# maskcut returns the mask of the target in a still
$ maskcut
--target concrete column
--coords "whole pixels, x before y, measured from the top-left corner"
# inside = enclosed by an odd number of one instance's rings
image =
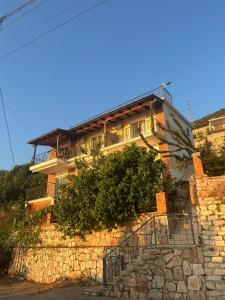
[[[200,152],[195,152],[197,153],[193,153],[192,156],[194,168],[195,174],[195,178],[201,178],[205,176],[204,171],[203,165],[202,162],[200,155]]]
[[[156,193],[156,199],[157,213],[167,213],[168,211],[168,201],[167,194],[164,192],[158,192],[160,193]]]

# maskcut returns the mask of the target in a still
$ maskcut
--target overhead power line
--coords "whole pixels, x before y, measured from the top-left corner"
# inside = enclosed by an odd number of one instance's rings
[[[39,27],[39,26],[48,22],[52,19],[63,13],[71,8],[76,5],[83,1],[84,0],[76,0],[78,1],[73,1],[73,3],[67,6],[61,10],[50,16],[43,21],[38,24],[33,28],[35,28]]]
[[[30,5],[35,1],[37,0],[29,0],[27,1],[12,11],[0,17],[0,24],[1,24],[7,19],[10,17],[14,16],[15,14],[19,12],[23,9],[29,5]]]
[[[36,135],[36,132],[30,127],[31,126],[27,124],[29,123],[25,121],[12,107],[5,101],[4,100],[5,106],[7,106],[10,111],[22,122],[29,132],[35,135]]]
[[[13,54],[19,50],[28,46],[38,40],[44,37],[60,28],[85,14],[93,10],[107,1],[108,0],[103,0],[84,10],[65,21],[61,23],[49,30],[41,34],[27,42],[17,47],[5,54],[1,56],[0,55],[0,60],[1,60]]]
[[[47,1],[49,0],[44,0],[42,1],[30,9],[26,11],[26,12],[22,14],[17,18],[15,19],[11,22],[2,27],[3,31],[6,27],[7,28],[17,22],[25,16],[37,8],[43,4]]]
[[[12,157],[13,165],[15,168],[15,159],[12,146],[11,138],[8,124],[6,114],[4,103],[3,95],[1,87],[0,88],[0,94],[2,106],[4,118],[7,132],[9,143],[11,153]]]

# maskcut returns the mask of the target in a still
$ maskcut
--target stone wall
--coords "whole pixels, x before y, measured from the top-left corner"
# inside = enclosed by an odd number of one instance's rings
[[[57,230],[55,225],[46,226],[42,226],[41,239],[41,243],[34,248],[26,250],[24,249],[16,249],[9,272],[13,276],[22,276],[26,279],[44,283],[51,283],[62,278],[77,279],[84,279],[93,282],[102,282],[102,259],[106,249],[115,247],[117,244],[129,234],[140,226],[146,219],[150,218],[151,213],[140,216],[139,220],[138,220],[129,226],[119,228],[110,232],[105,230],[91,234],[86,236],[85,240],[77,237],[75,238],[65,238],[62,233]]]
[[[150,249],[141,255],[141,254],[127,266],[126,271],[122,272],[121,277],[114,280],[114,284],[109,285],[109,294],[115,296],[123,297],[126,299],[151,300],[172,299],[205,300],[205,285],[204,278],[203,261],[201,249],[197,247],[166,246],[164,247],[157,247]]]
[[[199,219],[199,233],[200,241],[203,253],[206,284],[206,287],[208,300],[217,299],[224,299],[225,295],[225,176],[215,177],[210,177],[204,176],[201,178],[197,178],[191,182],[192,187],[194,187],[194,198],[193,202],[195,205],[193,208],[193,213],[197,215]]]

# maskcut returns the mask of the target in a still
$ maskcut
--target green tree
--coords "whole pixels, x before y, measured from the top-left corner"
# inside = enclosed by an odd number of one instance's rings
[[[162,186],[162,171],[164,167],[163,163],[157,158],[157,153],[146,148],[131,145],[126,147],[122,150],[105,156],[95,151],[91,153],[92,157],[91,162],[87,163],[84,159],[76,161],[76,166],[79,173],[75,176],[69,176],[67,184],[61,186],[53,211],[58,223],[59,229],[69,236],[75,234],[83,236],[87,233],[102,228],[112,229],[114,226],[121,225],[134,218],[142,211],[153,209],[154,203],[155,193],[161,190]]]
[[[32,174],[29,170],[29,164],[20,165],[16,166],[11,170],[8,171],[4,170],[0,170],[0,205],[6,204],[12,202],[25,201],[26,197],[26,190],[32,187],[35,187],[46,183],[47,178],[46,175],[40,174]]]
[[[163,165],[161,161],[156,158],[157,154],[143,147],[133,145],[125,147],[123,151],[113,153],[106,157],[104,164],[101,166],[100,170],[98,186],[98,191],[95,208],[97,217],[100,224],[105,228],[111,228],[117,224],[123,225],[129,220],[137,216],[140,212],[152,210],[155,205],[154,199],[157,192],[161,190],[162,186],[162,175]]]
[[[218,176],[225,175],[225,141],[224,139],[224,143],[220,145],[219,149],[215,149],[215,148],[211,142],[206,138],[204,142],[199,148],[198,150],[200,151],[203,164],[205,173],[209,175],[210,176]]]

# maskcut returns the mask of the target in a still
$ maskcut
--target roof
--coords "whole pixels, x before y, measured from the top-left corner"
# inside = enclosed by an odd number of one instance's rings
[[[101,127],[105,122],[110,121],[115,121],[131,115],[138,111],[148,108],[149,110],[149,102],[155,100],[159,103],[164,102],[159,97],[155,95],[156,93],[154,89],[153,91],[143,94],[105,112],[95,116],[83,122],[77,124],[73,126],[68,130],[57,128],[38,137],[27,142],[29,144],[35,145],[50,146],[54,146],[56,143],[57,136],[60,136],[60,141],[65,138],[69,136],[74,138],[80,134],[83,133],[94,130]]]
[[[48,132],[47,133],[40,136],[34,139],[28,141],[27,143],[29,144],[36,145],[49,146],[53,146],[56,142],[57,135],[58,136],[60,136],[60,138],[64,138],[68,137],[69,133],[68,130],[60,129],[61,128],[57,128],[53,130]]]
[[[196,129],[207,126],[208,125],[208,121],[212,119],[217,118],[224,116],[225,116],[225,108],[221,108],[221,109],[217,111],[207,115],[199,119],[195,120],[192,124],[194,127]]]
[[[125,117],[133,115],[135,112],[140,111],[147,108],[149,109],[149,102],[155,100],[159,102],[162,102],[162,100],[156,96],[152,94],[137,100],[133,102],[126,103],[96,116],[76,125],[75,124],[72,128],[71,126],[70,132],[76,133],[79,134],[79,133],[88,131],[93,130],[99,127],[99,128],[106,122],[120,120],[124,118]]]
[[[131,116],[136,113],[150,108],[149,103],[154,100],[156,104],[167,103],[178,115],[184,119],[184,121],[189,123],[170,103],[173,96],[165,89],[163,90],[164,94],[163,95],[161,89],[157,88],[123,103],[122,104],[104,112],[86,120],[73,126],[67,130],[58,128],[29,141],[28,140],[28,144],[36,145],[51,146],[56,145],[56,140],[58,136],[61,143],[63,139],[70,137],[74,139],[81,134],[87,133],[102,127],[107,122],[116,122],[128,116]],[[166,99],[168,101],[163,101]]]

